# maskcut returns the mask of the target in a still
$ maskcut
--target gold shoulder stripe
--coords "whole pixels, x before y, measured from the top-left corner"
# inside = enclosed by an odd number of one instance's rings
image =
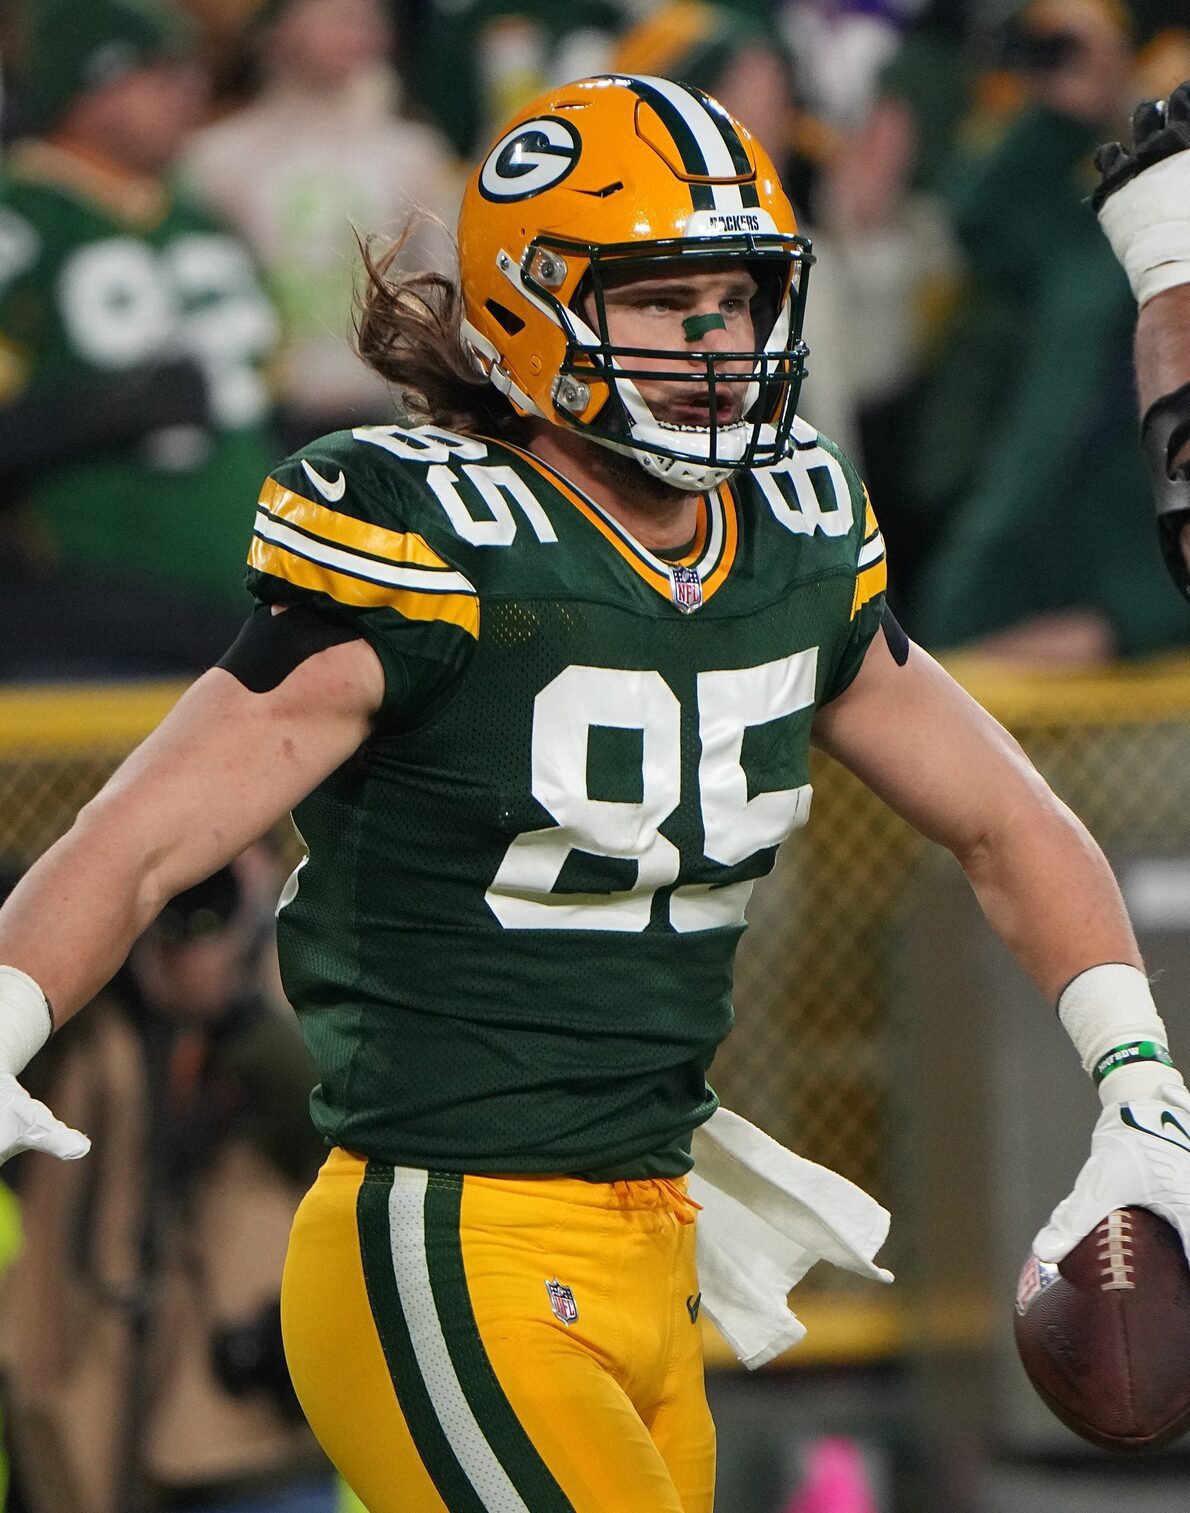
[[[276,518],[329,542],[394,563],[433,568],[449,568],[449,564],[416,533],[394,531],[329,509],[283,486],[270,477],[262,488],[258,503]]]
[[[864,537],[865,541],[878,531],[879,527],[876,516],[865,487],[864,493],[865,503],[865,514]]]
[[[883,559],[857,575],[850,618],[853,620],[863,607],[874,598],[885,591],[887,587],[887,561]]]
[[[879,560],[885,556],[885,546],[882,534],[878,530],[861,547],[857,557],[856,566],[857,573],[872,566]]]
[[[358,608],[392,608],[407,619],[423,621],[443,621],[457,626],[475,639],[479,636],[480,602],[475,594],[428,592],[356,577],[311,560],[257,535],[252,538],[248,561],[252,568],[297,586],[323,593],[339,603]]]

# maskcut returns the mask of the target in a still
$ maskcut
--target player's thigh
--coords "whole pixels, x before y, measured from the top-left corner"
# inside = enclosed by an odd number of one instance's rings
[[[711,1513],[714,1500],[716,1465],[716,1440],[715,1429],[706,1397],[701,1335],[696,1329],[687,1348],[676,1354],[667,1374],[667,1389],[658,1407],[648,1418],[647,1427],[677,1491],[684,1513]]]
[[[390,1176],[367,1177],[361,1163],[336,1152],[301,1207],[294,1226],[282,1295],[286,1346],[299,1399],[322,1446],[371,1513],[656,1513],[702,1513],[702,1503],[681,1497],[659,1450],[625,1391],[601,1362],[563,1328],[517,1318],[481,1332],[470,1295],[458,1232],[456,1192],[429,1182],[419,1193],[394,1186]]]
[[[293,1225],[282,1287],[282,1321],[288,1365],[302,1408],[323,1449],[370,1513],[452,1513],[439,1494],[417,1448],[395,1392],[392,1373],[373,1316],[357,1232],[356,1211],[365,1165],[335,1150],[299,1208]]]
[[[506,1183],[469,1176],[456,1196],[454,1210],[443,1192],[437,1248],[457,1247],[457,1284],[481,1360],[572,1507],[580,1513],[708,1513],[713,1499],[715,1440],[704,1388],[701,1338],[686,1302],[697,1291],[693,1226],[677,1223],[652,1184],[636,1184],[639,1197],[619,1202],[608,1187],[560,1179],[547,1183]]]

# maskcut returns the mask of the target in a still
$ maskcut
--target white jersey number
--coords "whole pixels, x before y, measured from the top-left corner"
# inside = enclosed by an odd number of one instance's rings
[[[63,265],[59,287],[63,322],[77,351],[97,368],[116,370],[167,357],[189,356],[204,370],[214,421],[231,431],[257,423],[267,409],[268,397],[260,367],[277,336],[277,318],[261,292],[250,257],[238,243],[223,234],[194,232],[177,238],[161,251],[133,237],[110,237],[79,249]]]
[[[536,696],[532,733],[531,792],[555,821],[553,827],[522,833],[511,843],[486,894],[487,905],[505,928],[643,931],[650,922],[655,893],[679,879],[679,850],[659,832],[681,799],[681,706],[660,673],[574,665],[561,673]],[[701,745],[698,785],[706,858],[727,867],[775,845],[807,818],[811,796],[810,785],[759,793],[750,799],[743,761],[745,731],[809,707],[814,697],[817,648],[756,667],[701,673],[696,681]],[[641,733],[641,798],[633,803],[591,798],[587,784],[590,732],[598,726]],[[740,923],[752,885],[750,880],[722,885],[698,884],[676,888],[668,903],[672,928],[686,932]],[[589,895],[551,892],[573,851],[636,863],[636,883],[626,891]]]

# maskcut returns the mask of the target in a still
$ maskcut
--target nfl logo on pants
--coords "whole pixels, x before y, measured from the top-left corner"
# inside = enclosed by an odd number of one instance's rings
[[[568,1326],[577,1320],[578,1310],[574,1295],[570,1287],[562,1283],[556,1278],[545,1283],[552,1311],[559,1320]]]

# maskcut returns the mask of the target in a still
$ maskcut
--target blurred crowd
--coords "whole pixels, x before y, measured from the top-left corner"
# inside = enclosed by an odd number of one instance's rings
[[[0,22],[4,87],[0,184],[0,681],[195,673],[218,658],[248,607],[239,576],[255,493],[272,463],[318,433],[398,418],[400,402],[351,350],[359,239],[392,240],[421,211],[401,256],[407,264],[450,268],[452,220],[467,166],[509,111],[558,80],[614,69],[669,75],[716,93],[768,146],[816,248],[807,333],[813,354],[803,413],[860,461],[891,549],[893,603],[909,631],[932,649],[966,648],[1028,666],[1085,667],[1156,652],[1190,640],[1190,620],[1160,569],[1137,436],[1129,347],[1134,312],[1128,288],[1086,204],[1094,145],[1121,134],[1133,104],[1190,76],[1190,21],[1180,0],[540,0],[15,0]]]

